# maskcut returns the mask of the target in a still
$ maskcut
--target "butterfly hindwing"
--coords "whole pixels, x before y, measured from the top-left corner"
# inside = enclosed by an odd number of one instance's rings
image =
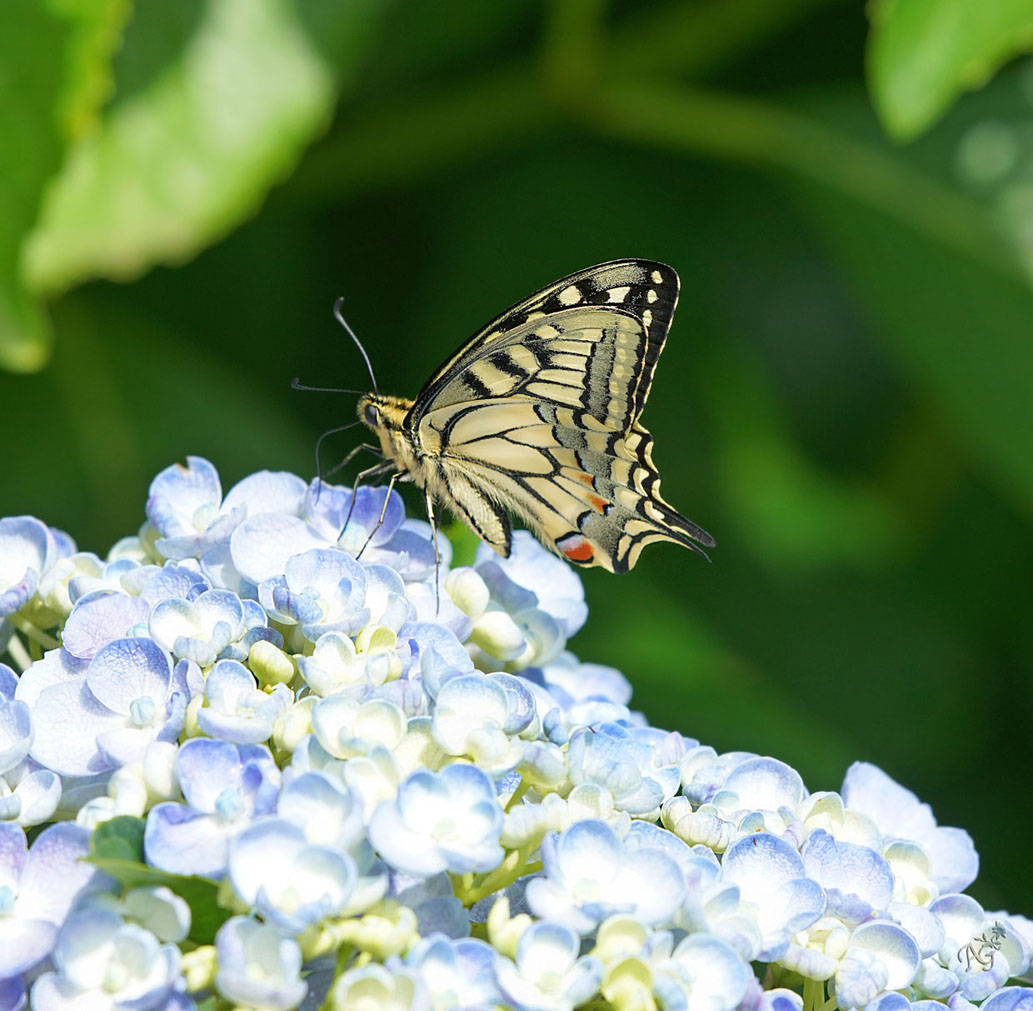
[[[578,565],[599,565],[618,573],[633,567],[644,544],[665,538],[698,551],[697,543],[712,545],[710,536],[679,514],[659,496],[659,478],[650,456],[651,438],[638,424],[626,436],[606,429],[582,411],[521,398],[506,398],[440,408],[426,418],[428,435],[441,425],[440,453],[434,453],[434,465],[450,495],[458,487],[466,492],[460,504],[469,521],[468,488],[477,488],[484,503],[503,503],[523,517],[542,542]],[[496,539],[478,533],[502,554],[508,553]]]
[[[508,557],[511,549],[512,533],[510,520],[500,500],[486,491],[485,482],[479,479],[475,469],[461,466],[452,466],[442,461],[432,465],[439,493],[454,513],[465,521],[478,537],[504,557]]]

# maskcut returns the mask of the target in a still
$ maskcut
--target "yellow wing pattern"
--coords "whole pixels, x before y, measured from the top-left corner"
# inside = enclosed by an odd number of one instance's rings
[[[508,555],[511,533],[506,509],[520,515],[544,543],[576,564],[602,566],[618,573],[632,568],[645,544],[668,539],[697,551],[714,543],[708,534],[669,506],[659,495],[659,476],[651,460],[652,438],[638,422],[677,299],[678,277],[670,267],[650,261],[632,260],[600,265],[562,279],[494,320],[444,364],[424,388],[406,418],[405,428],[428,470],[428,482],[495,550]]]

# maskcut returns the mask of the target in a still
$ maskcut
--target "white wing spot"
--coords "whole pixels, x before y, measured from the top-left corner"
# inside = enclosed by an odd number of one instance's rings
[[[630,290],[630,286],[622,286],[610,289],[608,293],[608,298],[609,302],[614,303],[624,302]]]
[[[657,300],[658,296],[655,290],[649,289],[647,293],[647,302],[651,304]]]
[[[647,309],[642,312],[642,320],[647,330],[651,326],[652,320],[652,314],[651,310]]]
[[[663,278],[659,270],[654,270],[651,274],[651,278],[654,283],[659,284],[663,283]]]
[[[573,305],[581,300],[581,293],[580,289],[576,284],[572,284],[560,292],[558,297],[560,302],[564,305],[568,306]]]

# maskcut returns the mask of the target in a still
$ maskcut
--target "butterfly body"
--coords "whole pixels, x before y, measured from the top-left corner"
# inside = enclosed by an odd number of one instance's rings
[[[712,537],[672,508],[659,495],[659,476],[651,460],[652,438],[638,422],[677,299],[678,277],[671,267],[649,260],[621,260],[596,266],[566,277],[515,305],[478,332],[435,372],[414,401],[370,393],[360,398],[358,418],[378,436],[381,453],[400,478],[412,480],[426,491],[428,510],[439,500],[500,554],[507,557],[512,543],[508,511],[521,517],[542,543],[575,564],[627,572],[647,543],[667,539],[701,553],[700,545],[713,546]]]

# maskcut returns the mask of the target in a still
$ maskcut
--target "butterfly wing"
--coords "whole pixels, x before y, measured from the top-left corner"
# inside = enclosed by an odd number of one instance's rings
[[[677,299],[678,279],[673,269],[651,261],[633,260],[605,264],[571,275],[504,313],[463,347],[425,386],[406,420],[413,442],[421,448],[434,488],[488,544],[507,555],[511,538],[506,508],[522,516],[543,542],[578,565],[600,565],[617,572],[632,568],[646,543],[668,539],[694,549],[714,543],[707,533],[677,513],[659,495],[659,477],[651,458],[652,438],[638,422]]]
[[[416,398],[410,417],[417,421],[431,406],[440,407],[450,403],[496,395],[493,388],[506,389],[506,380],[493,384],[490,354],[514,343],[514,335],[523,331],[526,324],[576,308],[597,307],[608,313],[622,313],[638,321],[642,337],[640,345],[633,349],[637,387],[632,410],[635,418],[641,411],[651,384],[656,362],[664,345],[678,297],[679,279],[673,268],[656,261],[637,259],[610,261],[569,275],[510,307],[476,333],[435,371]],[[488,363],[472,373],[468,370],[478,361]],[[504,358],[498,364],[507,365]]]

